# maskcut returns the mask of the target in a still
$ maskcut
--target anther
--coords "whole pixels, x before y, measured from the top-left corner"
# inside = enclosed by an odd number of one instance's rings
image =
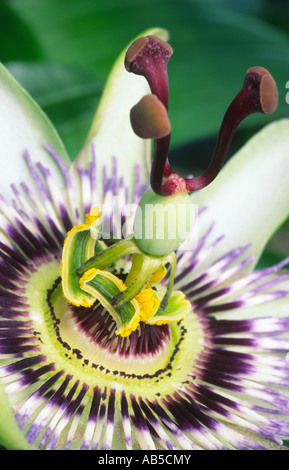
[[[130,117],[132,127],[136,135],[144,139],[157,139],[167,136],[171,131],[171,127],[166,108],[158,98],[156,95],[148,94],[143,97],[131,110]]]

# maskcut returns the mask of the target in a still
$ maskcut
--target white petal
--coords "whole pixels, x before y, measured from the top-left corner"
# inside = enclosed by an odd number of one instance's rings
[[[232,249],[250,243],[250,248],[246,252],[246,256],[253,253],[257,260],[271,236],[288,216],[289,210],[289,120],[285,119],[267,126],[250,140],[225,166],[215,180],[207,187],[195,193],[192,197],[193,202],[200,207],[208,206],[204,214],[199,217],[199,237],[207,229],[212,221],[216,222],[215,229],[211,232],[214,238],[224,234],[224,240],[216,246],[206,261],[206,265]]]
[[[71,164],[62,143],[57,133],[47,117],[30,96],[9,73],[1,63],[0,65],[0,137],[1,155],[0,188],[1,194],[6,194],[11,183],[18,183],[24,181],[28,184],[32,181],[30,173],[23,158],[24,151],[28,150],[33,161],[41,161],[51,172],[60,185],[63,185],[63,180],[55,162],[43,147],[44,142],[49,142],[55,149],[66,163]]]

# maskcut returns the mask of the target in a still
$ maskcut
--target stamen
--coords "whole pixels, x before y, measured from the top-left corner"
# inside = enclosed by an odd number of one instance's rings
[[[135,255],[133,258],[132,270],[136,273],[135,277],[130,283],[125,291],[115,297],[112,302],[115,307],[119,308],[124,305],[129,301],[137,296],[141,290],[145,288],[151,278],[158,269],[161,264],[163,264],[163,259],[159,259],[156,257],[146,257]],[[135,268],[135,264],[137,264],[139,268]]]
[[[98,228],[99,224],[100,212],[98,208],[94,207],[86,217],[85,223],[73,228],[69,231],[65,240],[62,255],[61,272],[63,293],[67,300],[75,305],[89,306],[93,304],[95,299],[92,297],[85,295],[79,286],[79,278],[77,275],[77,268],[82,265],[97,252],[103,249],[97,239]]]

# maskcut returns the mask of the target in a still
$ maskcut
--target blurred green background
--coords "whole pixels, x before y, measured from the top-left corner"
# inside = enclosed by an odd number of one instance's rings
[[[76,156],[85,139],[106,78],[117,55],[135,35],[150,27],[159,26],[169,30],[174,53],[169,65],[170,95],[170,117],[173,129],[172,138],[171,160],[174,167],[181,171],[197,173],[205,168],[211,156],[219,126],[227,107],[242,85],[246,69],[254,65],[260,65],[269,69],[275,78],[279,89],[280,105],[273,119],[289,116],[289,106],[286,102],[286,84],[289,79],[289,2],[278,0],[55,0],[0,0],[0,59],[17,79],[38,102],[53,122],[63,140],[72,159]],[[237,149],[257,130],[272,120],[272,116],[257,115],[249,118],[241,125],[232,145],[231,154]],[[278,237],[274,237],[262,261],[266,264],[289,252],[288,242],[289,230],[286,223]]]

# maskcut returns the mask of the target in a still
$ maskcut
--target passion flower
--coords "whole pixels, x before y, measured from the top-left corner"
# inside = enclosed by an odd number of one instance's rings
[[[278,448],[288,435],[288,377],[289,283],[285,260],[277,266],[254,271],[256,261],[270,236],[288,215],[289,125],[287,120],[269,126],[255,137],[224,168],[210,186],[204,187],[219,172],[220,160],[215,156],[208,172],[200,179],[181,180],[171,172],[167,159],[169,137],[157,130],[152,170],[152,189],[159,197],[172,196],[186,185],[186,193],[202,187],[193,197],[198,207],[199,242],[192,249],[146,253],[134,237],[117,239],[114,229],[127,223],[126,206],[131,202],[138,204],[148,187],[147,132],[137,137],[130,127],[129,112],[148,91],[143,80],[129,73],[123,68],[124,52],[113,70],[85,146],[74,163],[70,163],[57,134],[39,108],[4,69],[0,67],[0,87],[4,109],[0,119],[10,159],[6,158],[1,181],[3,195],[0,200],[1,221],[0,368],[1,443],[8,448],[67,449],[251,449]],[[167,37],[163,30],[153,30],[135,43],[126,58],[126,66],[132,63],[144,44],[154,45],[158,75],[152,74],[149,82],[160,102],[162,117],[167,109],[168,88],[163,67],[171,53],[171,47],[156,40],[156,36]],[[244,101],[254,109],[272,110],[272,78],[259,70],[253,73],[256,92],[245,87]],[[231,119],[225,118],[220,147],[226,148],[231,137]],[[158,122],[158,110],[154,112],[152,130],[163,128]],[[111,222],[111,233],[102,233],[103,219]],[[236,125],[240,106],[229,108]],[[151,69],[151,64],[143,60],[143,70]],[[143,111],[141,107],[138,126],[142,127]],[[9,175],[12,183],[12,194],[7,183]]]

